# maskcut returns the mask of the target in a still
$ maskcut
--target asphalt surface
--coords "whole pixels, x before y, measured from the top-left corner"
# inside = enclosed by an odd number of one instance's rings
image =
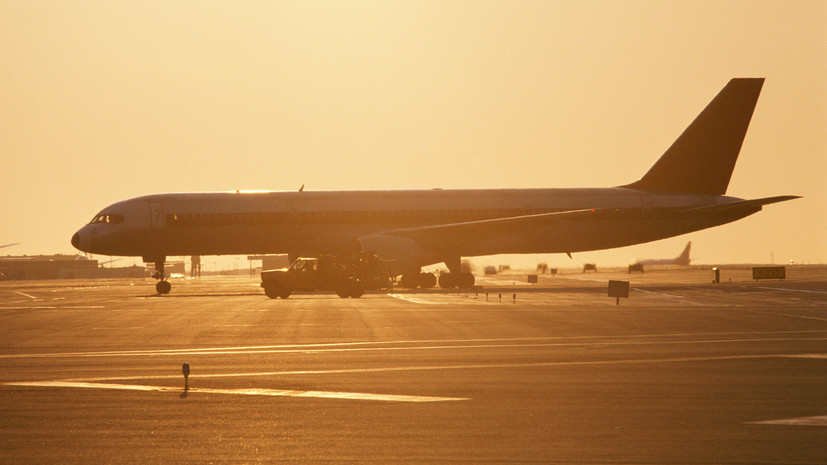
[[[362,299],[341,299],[331,294],[295,294],[286,300],[267,300],[254,277],[217,277],[173,280],[172,294],[158,297],[152,279],[114,280],[12,281],[0,285],[0,464],[75,463],[588,463],[633,464],[664,463],[827,463],[827,267],[787,267],[787,280],[752,282],[748,269],[722,268],[721,283],[713,286],[709,269],[662,270],[632,275],[620,272],[541,276],[539,286],[524,284],[525,274],[479,278],[480,292],[427,291],[366,294]],[[617,302],[605,294],[609,278],[631,281],[630,297]],[[185,392],[182,371],[184,361],[192,367]]]

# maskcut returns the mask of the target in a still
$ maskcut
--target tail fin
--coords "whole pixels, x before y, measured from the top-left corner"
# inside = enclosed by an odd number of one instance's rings
[[[691,241],[687,243],[685,248],[679,256],[674,259],[673,264],[678,265],[686,266],[690,265],[690,257]]]
[[[647,191],[724,195],[726,191],[759,95],[765,78],[737,78],[730,81],[641,179],[624,187]]]

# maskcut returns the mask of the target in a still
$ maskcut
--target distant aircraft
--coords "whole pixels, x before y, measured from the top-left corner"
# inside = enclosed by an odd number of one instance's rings
[[[635,264],[648,266],[669,265],[690,266],[690,251],[692,242],[690,240],[687,244],[680,255],[674,258],[666,259],[648,259],[635,261]]]
[[[494,254],[567,253],[613,248],[663,239],[735,221],[762,210],[762,206],[799,197],[781,196],[747,200],[724,195],[764,81],[763,77],[732,79],[639,181],[613,188],[436,190],[246,192],[157,194],[130,199],[107,206],[71,238],[72,244],[81,251],[103,255],[136,256],[155,263],[158,293],[168,293],[171,287],[163,270],[168,256],[287,253],[292,257],[335,256],[355,261],[361,252],[380,258],[392,276],[403,275],[407,283],[434,283],[433,275],[420,274],[421,267],[444,262],[450,273],[443,282],[444,286],[472,287],[474,276],[461,270],[461,258]]]

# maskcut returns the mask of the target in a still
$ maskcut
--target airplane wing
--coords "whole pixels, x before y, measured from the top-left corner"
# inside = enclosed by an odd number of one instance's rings
[[[381,257],[403,263],[432,263],[441,261],[453,255],[468,256],[483,254],[485,250],[495,249],[504,244],[519,250],[521,244],[530,244],[542,239],[539,235],[544,235],[556,225],[570,221],[610,219],[616,214],[624,215],[624,211],[613,209],[579,209],[566,211],[509,217],[466,222],[425,226],[384,231],[373,235],[358,237],[358,241],[363,251],[375,253]],[[691,208],[678,212],[677,215],[698,219],[708,217],[734,216],[741,217],[761,210],[763,205],[799,198],[798,196],[780,196],[760,199],[737,201],[723,204]]]
[[[433,225],[387,231],[383,234],[400,236],[415,239],[436,239],[445,234],[462,233],[478,235],[494,234],[506,232],[525,227],[539,226],[562,220],[576,220],[583,219],[590,215],[594,215],[600,210],[590,209],[581,209],[565,211],[489,219],[457,223]]]
[[[425,262],[438,262],[461,251],[461,255],[475,255],[477,246],[482,249],[500,241],[506,241],[511,244],[521,241],[528,243],[533,240],[532,234],[541,234],[545,227],[564,221],[592,218],[607,210],[581,209],[474,221],[390,230],[378,234],[357,238],[363,251],[375,253],[381,257],[396,260],[402,263]]]

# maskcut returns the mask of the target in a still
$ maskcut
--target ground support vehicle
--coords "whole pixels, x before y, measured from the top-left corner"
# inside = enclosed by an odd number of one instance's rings
[[[392,285],[391,278],[382,266],[382,262],[372,255],[361,254],[357,259],[346,259],[341,257],[325,256],[318,258],[298,258],[289,268],[263,271],[261,275],[262,281],[261,286],[269,298],[279,298],[286,299],[295,291],[331,290],[336,292],[339,297],[345,298],[349,297],[356,298],[361,297],[366,290],[389,290]]]

